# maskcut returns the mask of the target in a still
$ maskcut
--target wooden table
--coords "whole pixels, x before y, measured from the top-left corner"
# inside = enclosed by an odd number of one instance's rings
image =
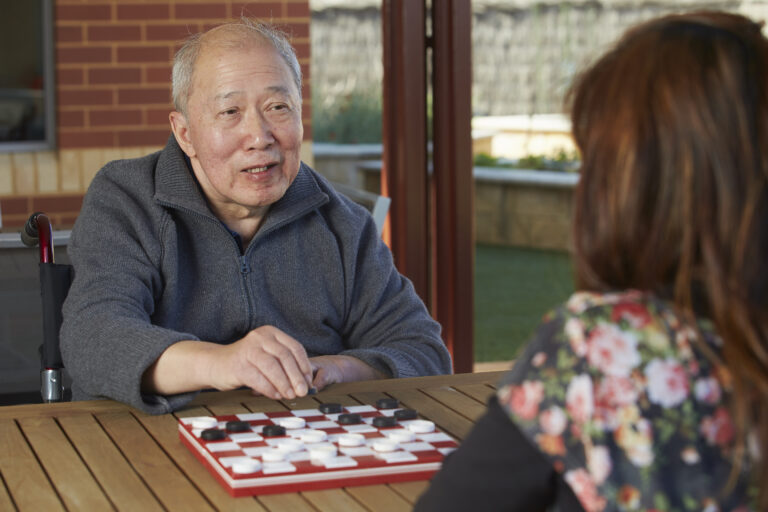
[[[177,417],[312,408],[323,402],[337,402],[346,405],[370,404],[385,396],[397,398],[403,405],[417,410],[422,416],[435,422],[440,428],[459,439],[463,438],[483,411],[487,400],[503,372],[489,372],[460,375],[373,381],[335,385],[312,397],[279,401],[253,396],[246,391],[200,393],[190,406],[172,415],[151,416],[114,401],[98,401],[0,407],[0,510],[40,511],[73,510],[190,510],[349,511],[408,511],[426,487],[427,481],[237,498],[232,498],[180,442],[177,430]]]

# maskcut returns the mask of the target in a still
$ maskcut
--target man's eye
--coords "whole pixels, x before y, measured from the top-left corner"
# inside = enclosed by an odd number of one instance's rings
[[[230,108],[232,109],[228,109],[221,112],[222,115],[226,116],[230,116],[234,115],[238,113],[238,109],[234,108]]]

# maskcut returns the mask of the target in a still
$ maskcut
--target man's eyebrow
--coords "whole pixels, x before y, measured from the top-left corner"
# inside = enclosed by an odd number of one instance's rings
[[[230,92],[220,93],[215,95],[214,98],[215,101],[224,100],[229,99],[235,96],[241,95],[245,92],[241,91],[228,91]]]

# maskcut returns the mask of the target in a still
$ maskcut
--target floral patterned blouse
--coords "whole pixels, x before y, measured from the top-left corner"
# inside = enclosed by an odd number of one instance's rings
[[[732,470],[731,457],[735,432],[727,406],[729,376],[725,367],[709,360],[698,348],[694,329],[683,324],[670,306],[646,294],[634,291],[612,294],[575,293],[561,308],[547,315],[544,324],[496,393],[500,404],[523,433],[546,456],[568,484],[586,511],[749,511],[748,463],[744,465],[733,488],[726,485]],[[721,343],[708,321],[699,321],[699,328],[711,349],[718,354]]]

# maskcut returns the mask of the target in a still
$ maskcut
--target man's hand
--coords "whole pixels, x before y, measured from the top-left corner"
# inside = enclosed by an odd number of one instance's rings
[[[387,378],[386,375],[358,359],[350,356],[340,355],[330,355],[328,356],[320,356],[311,358],[310,360],[314,374],[313,386],[318,390],[320,390],[331,384],[336,383]]]
[[[208,388],[227,390],[245,386],[260,394],[275,399],[285,398],[289,399],[306,395],[312,382],[312,368],[303,346],[295,339],[273,326],[263,326],[249,332],[246,336],[228,346],[200,341],[182,341],[171,345],[145,373],[142,383],[143,391],[171,394]]]

